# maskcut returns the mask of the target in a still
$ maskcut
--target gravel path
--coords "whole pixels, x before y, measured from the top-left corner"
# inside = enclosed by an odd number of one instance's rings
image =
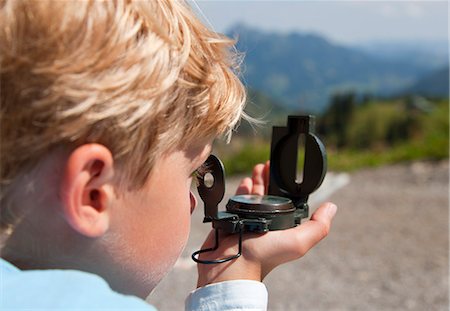
[[[397,165],[359,171],[347,177],[339,175],[342,188],[327,199],[336,203],[339,208],[330,236],[300,260],[278,268],[263,281],[269,289],[269,311],[304,310],[448,310],[449,280],[449,167],[448,162],[435,163],[417,162],[411,164]],[[185,297],[196,285],[196,270],[189,258],[191,253],[199,247],[210,226],[201,224],[203,209],[198,207],[193,216],[192,234],[185,251],[174,269],[147,299],[161,310],[183,310]],[[313,210],[323,197],[311,198]],[[228,189],[235,189],[237,179],[229,180]]]

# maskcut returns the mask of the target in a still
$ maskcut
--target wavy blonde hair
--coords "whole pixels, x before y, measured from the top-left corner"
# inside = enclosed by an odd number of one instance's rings
[[[1,174],[1,222],[4,227],[10,220],[6,212],[8,190],[25,167],[32,167],[50,150],[59,146],[71,147],[90,142],[101,143],[110,149],[114,157],[122,166],[123,178],[133,187],[142,187],[151,170],[156,158],[165,152],[192,144],[200,137],[211,137],[229,134],[243,114],[245,91],[235,73],[238,64],[232,41],[208,29],[194,15],[190,8],[184,2],[171,0],[145,1],[28,1],[13,0],[0,2],[0,26],[1,147],[0,152]]]

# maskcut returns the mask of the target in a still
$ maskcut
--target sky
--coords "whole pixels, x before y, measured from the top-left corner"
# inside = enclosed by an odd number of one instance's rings
[[[344,44],[359,45],[376,42],[412,41],[421,42],[439,41],[443,42],[448,41],[448,25],[449,5],[447,1],[305,1],[231,1],[191,0],[191,5],[200,9],[204,18],[216,32],[224,32],[231,26],[239,22],[265,30],[276,32],[285,32],[299,31],[320,34],[325,36],[332,41]]]

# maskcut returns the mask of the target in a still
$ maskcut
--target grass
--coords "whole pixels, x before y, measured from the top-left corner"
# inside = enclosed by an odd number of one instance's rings
[[[409,142],[390,148],[376,151],[372,150],[360,151],[362,150],[327,150],[328,170],[333,171],[354,171],[362,168],[371,167],[376,167],[388,164],[418,160],[441,160],[449,157],[448,146],[448,141],[445,145],[440,143],[426,146],[418,142]],[[248,173],[252,171],[253,166],[258,163],[263,163],[269,159],[270,152],[270,148],[269,144],[255,143],[251,143],[236,153],[222,156],[221,157],[228,175]],[[301,162],[302,158],[298,160]]]

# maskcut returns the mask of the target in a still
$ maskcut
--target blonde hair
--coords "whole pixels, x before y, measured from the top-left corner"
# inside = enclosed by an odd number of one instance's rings
[[[123,177],[133,188],[142,186],[151,170],[156,158],[168,151],[193,144],[199,137],[211,137],[229,134],[242,115],[246,92],[235,73],[238,64],[232,41],[206,28],[184,2],[171,0],[127,1],[28,1],[12,0],[0,2],[0,26],[1,148],[0,152],[1,174],[0,212],[2,228],[10,222],[7,211],[9,189],[25,167],[32,167],[50,150],[58,146],[72,147],[85,143],[96,142],[107,146],[122,166]]]

